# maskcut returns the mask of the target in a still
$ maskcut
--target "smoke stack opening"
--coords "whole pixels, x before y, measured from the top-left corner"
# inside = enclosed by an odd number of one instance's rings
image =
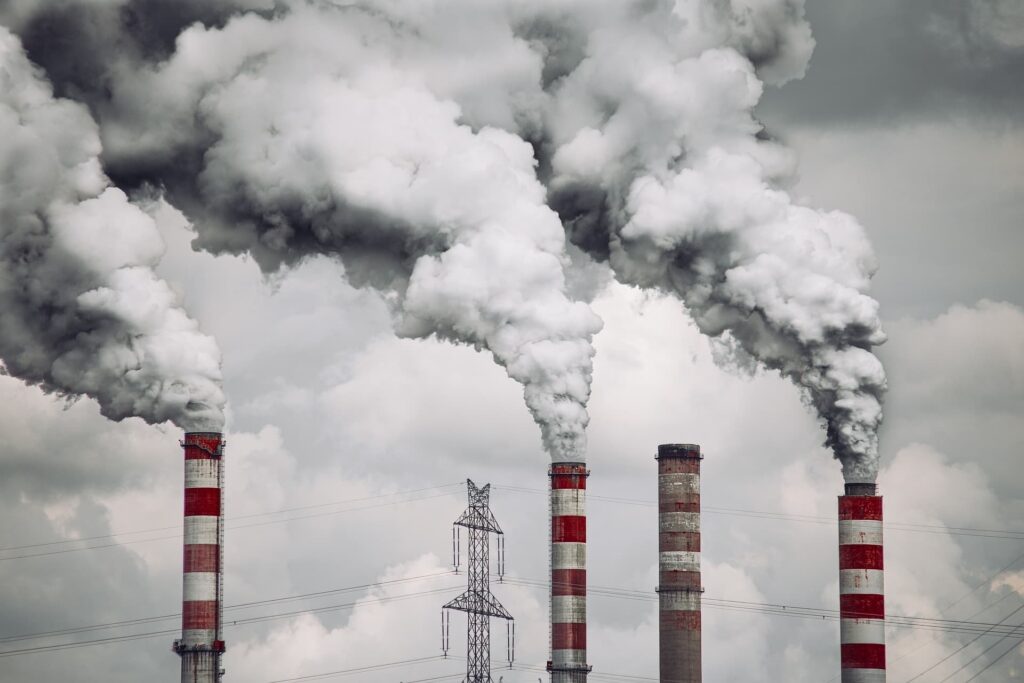
[[[703,459],[699,445],[695,444],[663,444],[658,447],[657,461],[663,458],[686,458]]]
[[[877,496],[877,484],[873,483],[845,483],[845,496]]]

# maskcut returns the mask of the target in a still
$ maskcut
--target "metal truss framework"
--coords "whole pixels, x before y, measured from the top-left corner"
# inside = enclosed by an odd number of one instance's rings
[[[508,629],[507,648],[509,666],[514,660],[514,622],[512,616],[490,592],[489,542],[491,533],[497,535],[497,568],[500,581],[504,573],[504,534],[489,507],[490,484],[478,488],[471,480],[467,479],[469,507],[453,524],[453,563],[458,573],[460,556],[460,527],[468,529],[468,586],[466,591],[442,607],[442,648],[446,656],[449,648],[449,609],[467,613],[467,672],[466,683],[493,683],[490,661],[490,617],[506,619]]]

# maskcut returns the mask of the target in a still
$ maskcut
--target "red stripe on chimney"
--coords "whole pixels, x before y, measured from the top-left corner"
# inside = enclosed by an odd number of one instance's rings
[[[556,516],[552,518],[552,542],[556,543],[561,542],[570,542],[581,543],[586,542],[586,516]]]
[[[585,650],[587,646],[586,639],[586,635],[587,631],[585,623],[554,623],[552,626],[552,650]]]
[[[839,500],[839,520],[882,520],[882,496],[841,496]]]
[[[552,569],[552,596],[586,596],[586,570],[576,569]]]
[[[841,667],[845,669],[855,668],[872,669],[886,669],[885,644],[842,644],[841,649]]]
[[[187,488],[185,491],[185,497],[184,516],[219,516],[221,507],[220,492],[219,488]]]
[[[879,619],[884,619],[884,596],[873,594],[845,594],[840,596],[840,616],[846,618]]]
[[[879,545],[839,545],[839,570],[850,569],[860,569],[883,570],[883,546]]]

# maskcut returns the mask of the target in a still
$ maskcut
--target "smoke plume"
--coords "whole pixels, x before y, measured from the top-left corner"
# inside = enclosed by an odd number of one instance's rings
[[[828,442],[850,481],[875,481],[885,373],[870,347],[884,342],[876,302],[866,294],[876,263],[863,230],[849,215],[797,206],[783,188],[794,171],[790,153],[767,137],[752,113],[766,81],[776,83],[801,76],[814,44],[798,0],[735,0],[731,2],[673,2],[623,3],[591,16],[575,66],[553,85],[547,127],[551,169],[550,202],[558,209],[574,242],[610,263],[620,281],[673,293],[683,301],[702,331],[794,381],[825,423]],[[548,21],[570,23],[550,33],[563,34],[586,21],[552,13]]]
[[[31,50],[64,91],[88,102],[101,124],[107,171],[123,186],[153,183],[197,224],[198,246],[215,252],[250,253],[267,272],[286,267],[313,253],[337,254],[354,284],[375,286],[391,298],[400,334],[438,336],[486,349],[519,381],[554,458],[581,458],[596,317],[567,294],[565,237],[596,259],[608,261],[620,281],[673,293],[719,345],[793,380],[824,422],[829,443],[851,481],[874,480],[885,375],[871,347],[884,341],[876,302],[867,295],[875,260],[862,228],[848,215],[800,206],[784,190],[795,172],[792,156],[766,133],[752,113],[765,86],[801,77],[814,46],[800,0],[479,0],[323,2],[213,2],[169,12],[166,0],[64,1],[45,18],[25,11],[17,18]],[[72,10],[90,17],[70,24],[87,30],[61,28]],[[138,21],[160,7],[163,22]]]
[[[220,386],[219,354],[216,346],[177,305],[174,293],[153,271],[164,247],[152,218],[129,202],[122,190],[111,188],[99,165],[100,142],[96,126],[83,106],[54,97],[48,85],[26,58],[18,39],[0,26],[0,310],[0,354],[4,371],[48,391],[71,398],[86,394],[97,400],[104,416],[117,420],[136,415],[153,424],[171,420],[184,429],[219,429],[223,421],[223,396]]]
[[[162,61],[147,58],[145,45],[107,56],[104,72],[111,96],[88,90],[88,84],[69,82],[97,110],[103,129],[106,168],[122,185],[155,184],[196,224],[198,246],[216,253],[248,253],[269,273],[316,254],[337,255],[354,285],[377,287],[392,302],[398,334],[413,337],[435,336],[487,350],[524,389],[525,401],[540,427],[545,447],[558,461],[583,459],[593,352],[591,340],[601,323],[588,306],[567,296],[565,237],[558,215],[546,205],[546,189],[537,179],[533,148],[510,129],[517,127],[516,88],[539,90],[535,79],[515,80],[536,73],[541,61],[491,9],[467,10],[491,34],[462,36],[438,20],[445,8],[404,16],[369,7],[338,7],[295,2],[288,12],[240,15],[220,25],[193,25],[179,35],[173,53]],[[490,38],[507,49],[507,66],[473,56]]]

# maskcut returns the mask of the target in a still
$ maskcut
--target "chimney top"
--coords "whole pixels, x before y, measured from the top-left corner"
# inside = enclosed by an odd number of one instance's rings
[[[845,483],[845,495],[850,496],[877,496],[877,485],[874,483]]]
[[[658,453],[655,459],[670,458],[701,459],[700,445],[695,444],[661,444],[658,448]]]

